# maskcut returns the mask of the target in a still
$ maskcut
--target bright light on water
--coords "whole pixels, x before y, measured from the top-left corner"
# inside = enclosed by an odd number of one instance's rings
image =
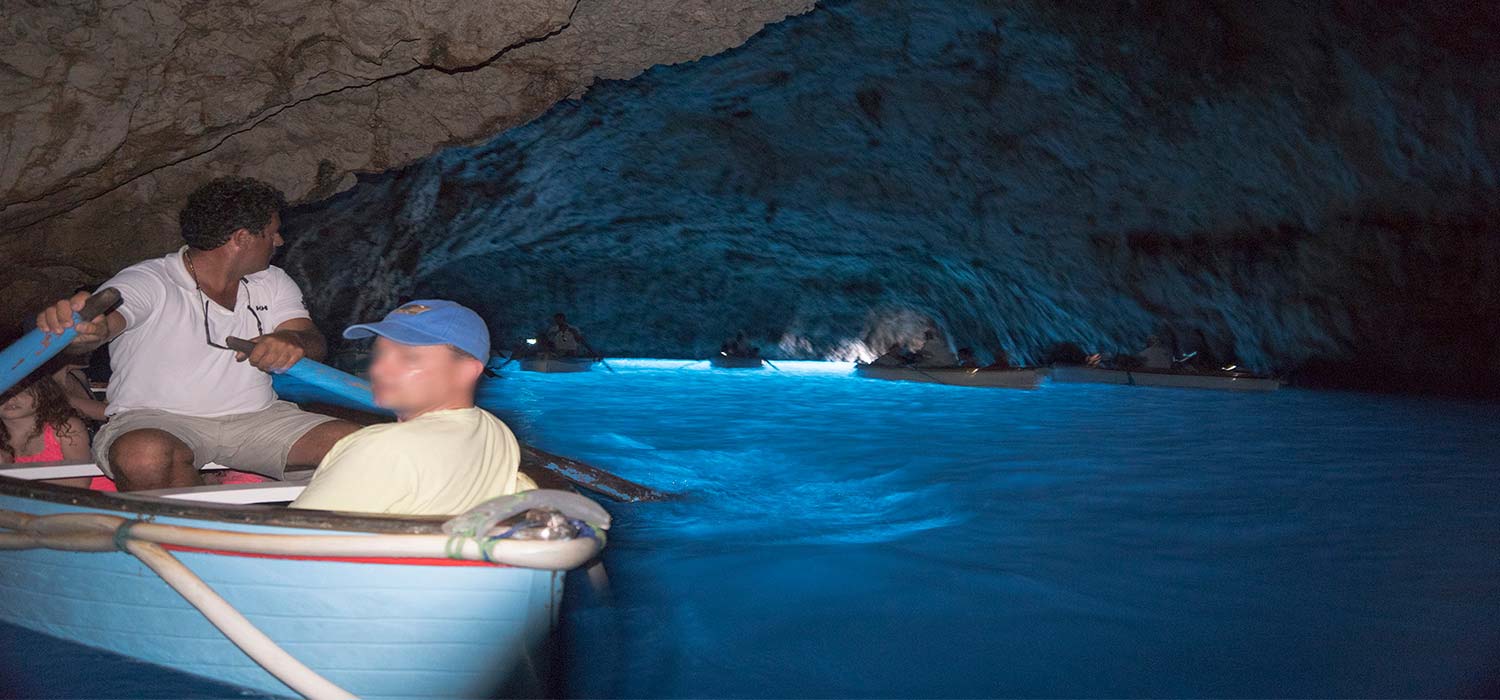
[[[753,375],[764,373],[778,373],[788,376],[830,375],[849,376],[855,365],[850,362],[836,362],[773,360],[774,368],[727,370],[715,368],[706,360],[697,361],[677,359],[611,359],[606,360],[613,369],[685,371],[702,371],[720,375],[727,373],[736,374],[746,373]],[[508,372],[506,377],[531,379],[535,376],[544,380],[558,378],[557,375],[536,375]],[[504,399],[503,392],[493,394],[499,401]],[[497,390],[504,390],[505,384],[493,386]]]
[[[510,371],[483,399],[540,446],[596,463],[634,480],[685,494],[678,502],[620,506],[607,557],[615,603],[597,603],[575,576],[564,613],[566,692],[586,696],[1131,696],[1443,695],[1494,692],[1500,645],[1500,441],[1491,423],[1495,407],[1437,400],[1294,391],[1261,394],[1081,385],[1046,386],[1033,392],[854,379],[847,363],[776,362],[783,370],[711,370],[706,363],[610,360],[616,374],[542,375]]]

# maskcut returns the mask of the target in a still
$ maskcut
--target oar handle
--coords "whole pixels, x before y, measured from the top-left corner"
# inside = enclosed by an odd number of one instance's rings
[[[78,318],[74,320],[86,322],[112,311],[122,300],[121,293],[113,287],[100,290],[87,299],[82,308],[77,312]]]
[[[256,343],[248,340],[232,336],[228,336],[225,341],[225,345],[232,350],[248,355],[254,351],[256,347]]]

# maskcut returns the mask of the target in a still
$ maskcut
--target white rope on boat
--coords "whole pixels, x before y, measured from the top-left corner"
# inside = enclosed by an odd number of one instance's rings
[[[600,548],[599,540],[585,537],[567,540],[485,540],[437,535],[379,534],[326,535],[289,535],[237,532],[153,523],[94,513],[68,513],[43,516],[0,510],[0,528],[16,531],[0,534],[0,549],[26,549],[40,547],[73,551],[112,551],[117,549],[116,531],[128,522],[129,538],[172,546],[240,553],[283,556],[383,558],[443,558],[489,562],[524,568],[548,570],[569,570],[589,561]]]
[[[544,570],[568,570],[586,563],[601,550],[603,533],[596,528],[592,536],[549,540],[499,539],[485,536],[374,534],[324,535],[290,535],[251,533],[162,524],[99,513],[62,513],[40,516],[0,508],[0,534],[0,551],[40,548],[85,552],[126,551],[139,559],[199,611],[234,644],[268,672],[298,693],[313,700],[355,698],[352,694],[329,681],[287,653],[163,546],[171,546],[236,553],[317,557],[383,558],[444,558],[477,561]]]

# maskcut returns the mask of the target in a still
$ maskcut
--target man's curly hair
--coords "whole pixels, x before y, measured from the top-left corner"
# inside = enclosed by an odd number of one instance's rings
[[[187,244],[196,250],[211,250],[222,246],[236,230],[244,228],[258,235],[269,225],[273,215],[286,206],[286,199],[282,192],[267,183],[252,178],[236,177],[224,177],[213,180],[191,193],[179,215],[181,235]]]

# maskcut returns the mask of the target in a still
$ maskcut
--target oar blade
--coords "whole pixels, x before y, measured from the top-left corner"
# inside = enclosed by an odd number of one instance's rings
[[[582,488],[595,492],[617,501],[626,502],[645,502],[669,500],[672,495],[609,473],[588,464],[549,453],[531,446],[523,446],[523,455],[532,459],[527,460],[559,475]]]

